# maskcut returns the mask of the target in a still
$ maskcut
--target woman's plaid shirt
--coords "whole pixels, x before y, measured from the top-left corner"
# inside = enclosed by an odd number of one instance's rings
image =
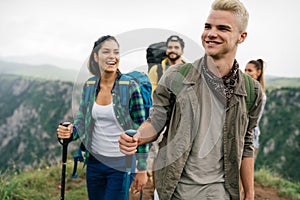
[[[120,87],[119,83],[121,75],[120,73],[115,81],[112,91],[114,112],[117,119],[123,130],[133,129],[137,129],[141,123],[145,121],[145,112],[144,108],[143,99],[139,87],[135,81],[130,81],[129,88],[129,94],[131,94],[128,107],[121,105]],[[91,113],[94,102],[99,91],[99,78],[93,77],[85,82],[82,93],[82,97],[80,103],[79,110],[73,126],[73,140],[79,139],[80,137],[86,147],[90,147],[91,141],[90,140],[93,128],[93,121]],[[147,167],[147,158],[149,150],[149,144],[147,144],[138,146],[137,153],[138,164],[137,165],[138,170],[145,170]],[[87,89],[88,87],[92,87],[92,91],[87,94],[88,90]],[[86,158],[90,155],[87,151],[84,158]]]

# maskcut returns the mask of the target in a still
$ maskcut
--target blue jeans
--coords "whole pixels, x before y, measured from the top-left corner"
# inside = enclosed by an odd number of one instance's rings
[[[125,157],[111,158],[101,156],[101,159],[97,156],[97,160],[92,156],[88,158],[87,163],[86,181],[87,183],[88,196],[89,200],[124,200],[124,196],[125,192],[123,186],[124,177],[126,166]],[[135,175],[131,172],[130,181],[130,185],[132,182]],[[134,166],[133,170],[136,167]]]

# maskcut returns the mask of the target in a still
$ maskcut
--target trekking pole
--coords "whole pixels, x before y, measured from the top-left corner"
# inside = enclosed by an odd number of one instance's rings
[[[125,191],[125,195],[124,200],[128,200],[129,198],[130,181],[130,177],[132,165],[132,157],[134,156],[130,155],[126,155],[126,171],[124,179],[125,179],[125,186],[124,184]],[[126,130],[125,133],[129,136],[133,137],[136,133],[138,131],[134,130]]]
[[[143,194],[143,189],[142,191],[141,189],[140,194],[139,200],[142,200]]]
[[[70,139],[64,139],[58,138],[59,143],[63,146],[62,155],[62,166],[61,183],[61,193],[60,200],[64,200],[65,186],[65,181],[66,169],[67,153],[68,145],[70,141]],[[64,122],[59,124],[62,125],[66,127],[70,125],[72,123],[68,122]]]

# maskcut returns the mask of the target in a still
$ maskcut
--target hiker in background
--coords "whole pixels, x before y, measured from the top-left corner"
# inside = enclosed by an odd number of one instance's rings
[[[258,59],[256,60],[252,60],[248,62],[245,69],[245,73],[246,73],[259,82],[261,86],[263,93],[262,105],[260,113],[258,120],[258,124],[257,127],[254,128],[254,146],[255,160],[256,158],[258,153],[259,143],[259,138],[260,132],[259,125],[258,127],[261,118],[264,111],[264,109],[267,99],[267,97],[265,93],[264,78],[264,72],[265,68],[264,66],[264,62],[262,59]]]
[[[120,152],[118,141],[120,133],[130,129],[136,129],[145,119],[145,114],[142,96],[137,84],[135,81],[130,81],[128,91],[131,98],[127,107],[121,105],[121,99],[119,90],[121,77],[123,76],[119,69],[120,56],[119,49],[119,44],[116,39],[112,36],[107,35],[99,38],[95,43],[89,58],[88,70],[95,76],[87,81],[84,85],[78,114],[73,124],[66,127],[59,125],[57,129],[57,134],[58,138],[72,138],[73,141],[81,137],[86,149],[85,160],[87,166],[86,175],[88,198],[92,200],[106,199],[104,200],[116,199],[123,200],[125,193],[123,186],[124,182],[126,163],[126,158],[124,154]],[[138,190],[142,189],[147,182],[146,167],[146,158],[142,157],[138,157],[137,167],[138,172],[135,176],[135,185]],[[148,149],[148,145],[141,145],[136,149],[141,153],[147,153]],[[93,89],[88,96],[87,88],[93,85]],[[132,171],[135,172],[135,159],[133,159],[132,166]],[[134,175],[133,173],[129,182],[133,181]]]
[[[157,53],[155,55],[155,52],[150,54],[152,56],[162,57],[160,58],[151,58],[149,59],[147,55],[147,63],[151,65],[151,67],[148,73],[152,86],[152,92],[154,91],[160,79],[169,67],[177,64],[181,64],[186,63],[182,60],[182,56],[184,52],[185,43],[184,43],[183,39],[176,35],[171,35],[165,42],[155,43],[158,45],[162,44],[163,45],[160,51],[163,51],[163,48],[166,48],[165,52]],[[158,142],[160,141],[161,137],[160,136],[157,141],[153,142],[149,151],[148,164],[149,173],[152,175],[148,174],[148,178],[153,180],[153,174],[154,176],[153,168],[153,164],[156,153],[157,155],[158,149]],[[156,60],[161,60],[160,63],[152,65],[154,63],[150,63]],[[155,197],[157,194],[155,189],[154,194]],[[155,49],[152,51],[159,51],[159,49]],[[153,181],[153,186],[154,188],[155,184]],[[149,50],[147,48],[147,54]],[[149,48],[151,48],[150,45]],[[162,58],[165,57],[164,59]]]
[[[153,65],[150,70],[148,74],[149,77],[152,85],[152,91],[154,91],[161,77],[166,71],[172,65],[184,63],[184,62],[181,57],[183,55],[185,43],[184,42],[180,37],[176,35],[172,35],[167,39],[166,44],[167,47],[166,52],[166,58],[162,60],[160,64]]]
[[[245,190],[245,199],[254,200],[254,170],[253,147],[253,130],[257,123],[262,103],[262,91],[259,83],[248,77],[239,69],[239,64],[235,58],[238,47],[247,37],[246,29],[249,16],[247,10],[239,0],[215,0],[212,5],[210,13],[205,23],[201,38],[205,53],[203,57],[193,63],[175,65],[168,69],[163,76],[153,94],[153,109],[149,118],[139,128],[136,135],[131,138],[122,132],[119,141],[121,151],[129,155],[133,154],[138,145],[155,140],[168,121],[169,131],[164,134],[162,140],[159,144],[160,148],[155,163],[155,184],[160,199],[166,200],[185,199],[229,199],[240,200],[239,184],[240,176]],[[247,104],[247,97],[246,83],[252,83],[254,94],[253,105],[248,111]],[[173,97],[176,103],[171,104]]]

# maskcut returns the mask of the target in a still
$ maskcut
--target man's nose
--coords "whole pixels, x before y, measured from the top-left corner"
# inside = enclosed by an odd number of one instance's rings
[[[212,29],[208,31],[207,36],[210,37],[217,37],[217,31],[216,31],[213,29]]]

